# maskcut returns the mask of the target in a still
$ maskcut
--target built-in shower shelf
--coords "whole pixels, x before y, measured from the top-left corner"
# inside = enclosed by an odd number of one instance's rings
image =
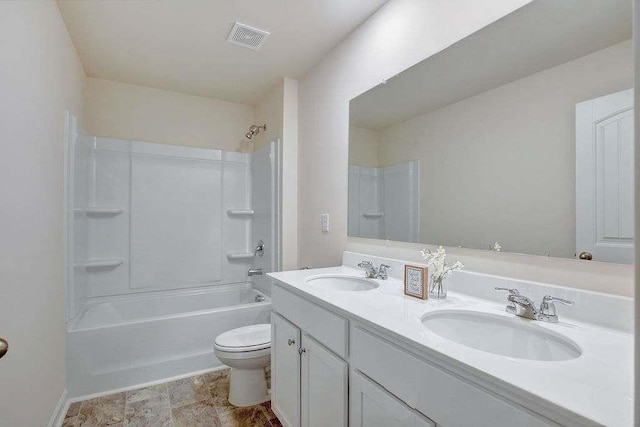
[[[255,212],[254,210],[246,209],[229,209],[226,214],[230,217],[242,217],[246,218],[254,216]]]
[[[123,209],[115,207],[104,207],[94,206],[86,208],[87,215],[92,216],[113,216],[121,214],[123,211]]]
[[[96,217],[100,216],[104,217],[109,216],[115,216],[120,214],[123,212],[123,208],[114,207],[110,207],[104,206],[100,207],[96,206],[92,206],[84,209],[74,209],[74,213],[85,214],[88,216],[92,216]]]
[[[123,258],[114,258],[112,259],[92,259],[85,262],[77,265],[84,266],[87,270],[96,269],[114,268],[120,266],[123,262]]]
[[[375,219],[383,217],[384,214],[381,212],[365,212],[364,214],[363,212],[363,217],[369,219]]]
[[[252,253],[231,253],[227,254],[227,259],[230,261],[250,261],[254,259],[255,255]]]

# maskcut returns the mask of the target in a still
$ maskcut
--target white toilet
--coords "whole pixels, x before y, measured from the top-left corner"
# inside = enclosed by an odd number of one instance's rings
[[[215,338],[214,347],[216,357],[225,364],[231,367],[229,401],[232,405],[241,407],[255,405],[269,400],[265,371],[265,367],[270,364],[271,324],[258,324],[234,329],[221,334]]]

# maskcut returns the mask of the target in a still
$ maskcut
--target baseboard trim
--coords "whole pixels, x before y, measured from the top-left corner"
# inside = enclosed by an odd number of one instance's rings
[[[64,418],[70,404],[67,398],[68,394],[66,388],[61,395],[59,400],[48,424],[47,423],[47,427],[61,427],[64,421]]]

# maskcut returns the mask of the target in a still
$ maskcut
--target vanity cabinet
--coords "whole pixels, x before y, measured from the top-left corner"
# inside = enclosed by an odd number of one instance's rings
[[[350,360],[351,368],[359,371],[383,387],[408,406],[436,421],[440,425],[451,427],[484,426],[488,427],[509,426],[529,427],[558,426],[549,420],[510,402],[469,382],[453,372],[438,367],[426,359],[415,355],[409,350],[359,326],[355,326],[351,328],[350,341],[351,355]]]
[[[348,323],[345,319],[297,296],[274,286],[272,292],[273,301],[272,326],[272,409],[285,427],[318,427],[331,426],[339,427],[348,425],[348,363],[342,358],[347,352],[346,342],[348,330]]]
[[[274,283],[272,290],[272,407],[282,424],[288,427],[323,427],[328,426],[379,427],[509,427],[514,425],[526,427],[559,426],[548,418],[529,408],[515,402],[507,396],[497,394],[491,384],[485,385],[469,379],[455,368],[444,366],[422,351],[355,318],[348,318]],[[561,423],[568,425],[581,425],[579,419]]]

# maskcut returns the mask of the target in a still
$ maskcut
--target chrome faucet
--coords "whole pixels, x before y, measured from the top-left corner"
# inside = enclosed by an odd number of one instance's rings
[[[507,300],[515,304],[515,314],[520,317],[529,318],[527,319],[537,320],[538,316],[538,312],[533,301],[527,297],[522,295],[516,295],[512,294],[507,297]]]
[[[521,317],[534,320],[545,321],[551,323],[558,323],[558,319],[554,302],[556,301],[568,306],[573,306],[573,302],[565,299],[554,297],[548,295],[544,296],[539,309],[537,309],[533,301],[527,297],[520,294],[517,289],[512,289],[496,287],[495,289],[509,292],[507,299],[508,303],[505,311]]]
[[[357,264],[357,266],[365,271],[365,277],[368,278],[373,278],[377,275],[377,271],[376,269],[370,261],[361,261],[361,262]]]
[[[514,288],[509,288],[495,287],[495,291],[496,290],[506,291],[509,292],[509,296],[514,295],[520,295],[518,290]],[[512,314],[516,314],[516,304],[508,299],[508,302],[506,307],[506,311]]]
[[[365,277],[367,278],[384,280],[388,279],[388,270],[392,268],[391,266],[385,264],[381,264],[378,269],[369,261],[362,261],[356,265],[365,271]]]

